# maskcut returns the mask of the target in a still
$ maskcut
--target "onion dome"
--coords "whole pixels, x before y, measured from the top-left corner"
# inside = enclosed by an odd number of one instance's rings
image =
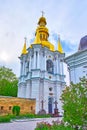
[[[42,16],[39,20],[38,23],[38,25],[43,26],[44,26],[48,23],[46,23],[46,18]]]
[[[78,50],[82,51],[83,50],[87,49],[87,35],[83,37],[82,37],[80,41]]]
[[[43,17],[43,15],[39,18],[38,25],[38,26],[35,33],[35,37],[34,44],[40,44],[44,47],[46,47],[52,51],[54,51],[54,45],[52,44],[48,41],[49,33],[47,26],[46,28],[47,21],[46,23],[46,19],[47,18]]]

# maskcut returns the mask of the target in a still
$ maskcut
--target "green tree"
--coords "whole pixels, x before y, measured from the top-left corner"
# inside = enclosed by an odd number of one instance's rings
[[[11,96],[16,97],[17,95],[18,84],[18,80],[16,76],[12,71],[11,69],[4,67],[0,67],[0,95],[5,96]]]
[[[81,80],[80,78],[80,83],[76,84],[71,83],[71,85],[64,90],[62,95],[61,98],[62,96],[63,107],[64,113],[63,118],[66,123],[67,121],[69,125],[70,124],[73,128],[74,127],[78,129],[79,126],[82,127],[87,124],[87,78],[86,80],[84,76]]]
[[[12,69],[7,68],[3,66],[4,67],[0,67],[0,80],[5,79],[8,81],[12,82],[16,80],[17,80],[17,79],[16,75],[12,72]]]

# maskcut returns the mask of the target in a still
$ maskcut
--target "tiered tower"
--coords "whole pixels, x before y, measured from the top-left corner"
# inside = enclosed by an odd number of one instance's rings
[[[58,50],[55,50],[54,45],[48,41],[49,33],[49,32],[46,26],[47,22],[46,23],[46,18],[42,16],[39,20],[38,22],[38,26],[35,33],[35,39],[28,49],[26,49],[26,41],[25,41],[21,56],[20,55],[21,69],[19,81],[18,92],[18,97],[27,98],[36,98],[36,113],[40,113],[43,109],[46,113],[54,113],[58,110],[60,113],[61,115],[62,111],[60,97],[60,96],[65,85],[64,77],[65,77],[63,70],[63,60],[65,56],[60,42],[60,38],[59,37],[58,44]]]

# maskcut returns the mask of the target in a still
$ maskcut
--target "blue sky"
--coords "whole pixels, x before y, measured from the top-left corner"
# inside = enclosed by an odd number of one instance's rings
[[[40,18],[42,9],[45,13],[44,16],[46,17],[47,21],[47,26],[49,30],[50,35],[49,39],[51,43],[55,44],[56,49],[57,45],[58,35],[60,35],[61,41],[63,47],[64,53],[65,51],[66,56],[71,54],[77,51],[78,47],[81,37],[85,36],[87,33],[87,0],[81,0],[83,1],[77,0],[37,0],[39,1],[33,0],[0,0],[0,65],[4,65],[13,69],[14,73],[16,73],[18,77],[19,76],[20,70],[20,62],[18,58],[20,56],[21,52],[24,42],[24,38],[26,35],[27,39],[27,46],[28,48],[31,42],[34,37],[34,35],[37,25],[38,19]]]

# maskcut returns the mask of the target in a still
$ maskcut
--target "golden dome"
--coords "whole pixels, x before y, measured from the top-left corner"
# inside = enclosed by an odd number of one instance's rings
[[[46,26],[47,22],[46,24],[46,18],[42,16],[42,17],[39,18],[38,25],[39,25],[36,30],[35,37],[34,44],[41,44],[43,47],[47,47],[49,50],[54,51],[54,45],[52,44],[48,41],[49,33],[48,28]]]
[[[39,25],[42,26],[40,25],[44,26],[48,23],[46,23],[46,18],[42,16],[42,18],[41,16],[38,22],[38,26]]]

